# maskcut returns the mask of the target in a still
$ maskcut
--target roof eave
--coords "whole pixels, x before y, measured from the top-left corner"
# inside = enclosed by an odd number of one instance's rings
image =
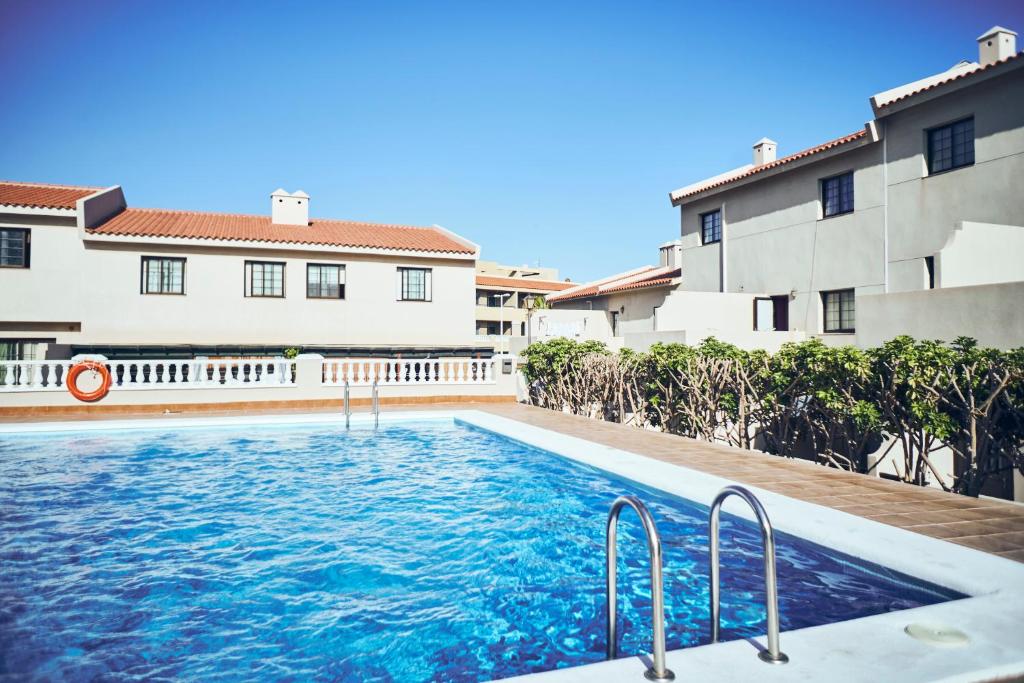
[[[880,119],[958,91],[1009,73],[1024,67],[1024,53],[1020,52],[1000,63],[993,64],[983,68],[968,72],[947,82],[937,84],[919,92],[906,95],[891,103],[879,106],[873,96],[871,100],[871,106],[876,119]]]
[[[669,193],[673,208],[704,199],[770,178],[832,158],[875,143],[880,139],[875,133],[873,126],[869,122],[866,126],[868,134],[864,136],[786,163],[770,169],[683,197],[674,197]]]
[[[419,258],[439,260],[453,260],[476,261],[477,253],[367,247],[258,240],[233,240],[206,238],[163,237],[144,235],[119,235],[98,233],[85,229],[82,233],[82,241],[94,243],[159,245],[192,248],[216,248],[247,249],[264,251],[337,253],[392,257],[397,258]]]
[[[0,214],[43,216],[64,217],[74,217],[76,214],[76,208],[58,207],[48,207],[0,204]]]

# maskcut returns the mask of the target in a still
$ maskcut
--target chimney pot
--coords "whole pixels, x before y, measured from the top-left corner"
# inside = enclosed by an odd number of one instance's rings
[[[660,252],[659,265],[665,267],[677,268],[681,266],[682,258],[682,244],[680,240],[674,240],[661,245],[659,249]]]
[[[309,226],[309,195],[300,190],[292,194],[282,189],[278,189],[271,194],[272,207],[271,216],[273,224],[284,225]]]
[[[776,157],[777,143],[770,139],[765,137],[756,142],[753,146],[753,165],[758,166],[775,161]]]
[[[1016,32],[999,26],[995,26],[977,39],[979,47],[979,64],[985,66],[1008,58],[1016,54]]]

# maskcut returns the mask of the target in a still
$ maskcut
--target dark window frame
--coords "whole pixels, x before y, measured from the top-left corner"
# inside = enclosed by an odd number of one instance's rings
[[[243,270],[243,294],[244,298],[286,298],[286,262],[255,260],[245,260]],[[255,265],[266,266],[281,266],[281,294],[253,294],[253,277]],[[265,275],[261,275],[262,284],[265,285],[266,281]]]
[[[341,274],[346,272],[346,268],[344,264],[307,262],[306,293],[306,299],[313,299],[338,300],[345,300],[346,283],[341,282]],[[339,270],[338,287],[338,296],[326,295],[322,294],[324,286],[322,276],[322,270],[320,279],[317,285],[321,293],[317,295],[311,295],[310,290],[311,285],[310,278],[310,270],[313,268],[335,268]]]
[[[975,142],[974,115],[925,130],[925,147],[928,176],[936,175],[975,165]],[[957,135],[963,136],[959,144],[963,147],[959,150],[960,157],[958,161]],[[948,151],[948,161],[945,159]]]
[[[22,259],[20,264],[8,264],[0,260],[0,268],[23,269],[29,269],[31,266],[31,229],[27,228],[7,227],[1,227],[0,233],[20,233],[22,236],[21,242],[22,248]]]
[[[398,267],[398,272],[400,280],[400,296],[399,301],[423,302],[432,302],[432,268],[416,267]],[[419,271],[423,273],[422,286],[422,297],[411,297],[407,274],[413,271]],[[427,284],[428,276],[431,281],[430,285]]]
[[[148,256],[143,254],[140,258],[140,294],[145,295],[161,295],[182,296],[186,294],[186,258],[182,257]],[[148,272],[147,263],[159,262],[161,271],[160,276],[161,288],[163,281],[163,262],[175,262],[181,264],[181,291],[150,291],[147,289],[148,283]]]
[[[848,334],[855,333],[856,325],[855,292],[854,288],[847,288],[843,289],[824,291],[821,292],[822,311],[822,328],[824,333],[829,334]],[[839,297],[837,304],[838,305],[839,323],[838,327],[832,328],[829,327],[828,315],[829,297],[833,296]],[[846,310],[843,306],[843,295],[849,294],[851,302],[848,312],[852,314],[852,321],[845,319],[844,313]],[[847,325],[850,321],[853,325]]]
[[[700,232],[702,245],[712,244],[721,242],[722,238],[722,221],[721,208],[699,214]],[[708,239],[708,226],[705,225],[705,218],[717,216],[717,226],[712,221],[711,230],[712,239]]]
[[[855,196],[854,183],[854,171],[851,170],[825,178],[820,181],[820,198],[822,210],[822,219],[845,215],[854,212],[854,200]],[[834,183],[837,208],[830,213],[828,207],[828,192]]]

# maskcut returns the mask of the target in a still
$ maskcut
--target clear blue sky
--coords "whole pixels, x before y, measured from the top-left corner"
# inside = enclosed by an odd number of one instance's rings
[[[123,186],[132,206],[267,214],[270,192],[278,187],[309,192],[313,216],[415,224],[441,224],[483,245],[483,258],[559,267],[563,274],[582,281],[656,261],[658,244],[678,236],[678,215],[666,197],[676,187],[748,162],[752,143],[766,134],[778,141],[780,155],[859,129],[870,116],[870,94],[947,68],[962,58],[976,59],[975,37],[995,23],[1024,32],[1024,3],[981,1],[796,3],[672,2],[259,3],[255,2],[0,2],[0,179]]]

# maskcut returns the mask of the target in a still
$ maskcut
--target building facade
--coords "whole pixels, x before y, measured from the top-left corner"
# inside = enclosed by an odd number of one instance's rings
[[[874,118],[861,130],[782,158],[776,158],[776,142],[764,139],[755,144],[752,164],[671,192],[672,204],[680,208],[683,286],[692,291],[754,294],[762,302],[742,324],[756,330],[792,330],[833,343],[874,344],[902,333],[950,339],[965,333],[997,347],[1024,344],[1021,324],[1006,328],[1000,320],[1010,311],[990,308],[983,317],[965,301],[996,301],[990,290],[994,284],[1009,289],[1024,278],[1024,195],[1019,190],[1024,164],[1024,60],[1015,51],[1015,33],[996,27],[979,38],[979,62],[963,62],[944,72],[871,97]],[[928,291],[916,312],[901,319],[886,318],[887,295]],[[942,291],[978,287],[973,293]]]
[[[754,144],[752,163],[675,190],[669,197],[680,212],[680,240],[663,247],[662,267],[675,265],[673,279],[623,295],[615,286],[635,275],[634,270],[549,297],[554,309],[606,310],[608,342],[643,349],[655,341],[698,342],[710,335],[749,348],[776,349],[781,343],[814,337],[831,344],[875,345],[899,335],[950,340],[965,334],[985,345],[1005,348],[1024,345],[1024,316],[1019,302],[1024,291],[1024,194],[1020,190],[1024,169],[1024,56],[1016,52],[1016,33],[996,26],[978,39],[978,61],[962,62],[946,71],[875,95],[870,101],[874,117],[861,130],[780,158],[776,142],[765,137]],[[583,315],[557,312],[562,327],[583,326]],[[589,320],[591,331],[602,326]]]
[[[274,192],[269,215],[255,216],[129,208],[120,187],[96,188],[0,183],[0,351],[8,358],[58,358],[80,353],[102,353],[110,357],[188,357],[196,355],[264,355],[294,348],[337,356],[471,356],[490,352],[475,340],[473,298],[477,245],[442,228],[384,225],[309,218],[309,197],[302,193]]]
[[[527,325],[535,307],[542,306],[545,295],[566,290],[574,286],[571,282],[559,281],[558,269],[523,266],[510,266],[488,261],[478,261],[475,276],[476,332],[479,337],[492,340],[498,337],[530,337]]]

